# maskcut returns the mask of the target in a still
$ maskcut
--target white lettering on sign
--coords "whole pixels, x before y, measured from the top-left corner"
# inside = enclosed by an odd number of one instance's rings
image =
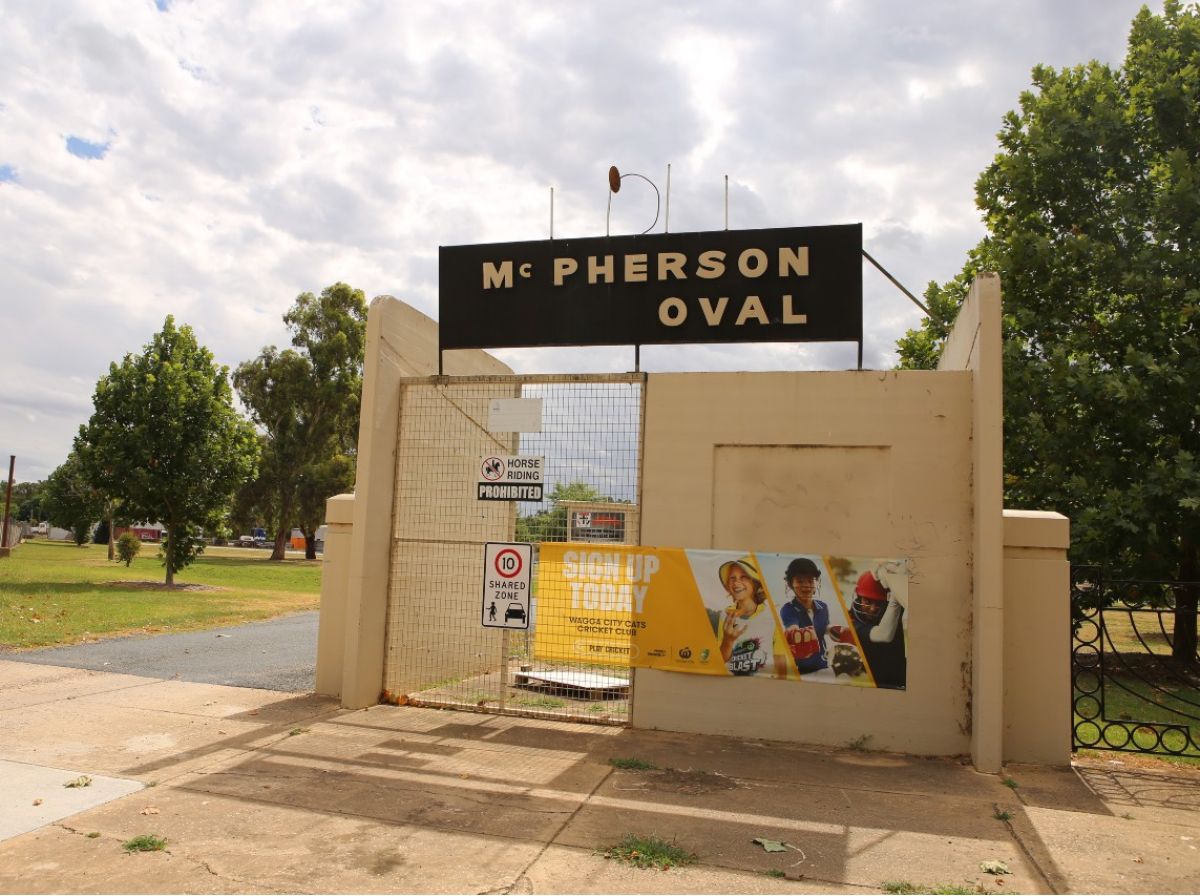
[[[734,326],[744,326],[750,322],[765,326],[770,325],[771,317],[763,298],[756,295],[747,295],[739,301],[733,322]],[[727,319],[731,301],[727,295],[714,298],[700,297],[696,301],[708,327],[718,327]],[[689,314],[689,306],[681,297],[667,297],[658,304],[658,320],[665,326],[675,327],[685,323]],[[802,325],[807,323],[807,314],[795,312],[792,294],[784,294],[779,300],[770,302],[770,307],[781,309],[777,319],[785,324]]]
[[[650,580],[660,568],[660,558],[654,554],[622,553],[571,550],[563,553],[562,574],[571,590],[572,609],[636,612],[643,613]]]
[[[568,256],[554,257],[552,264],[552,282],[555,287],[564,286],[583,269],[587,284],[647,283],[652,271],[656,281],[685,280],[692,276],[702,279],[716,279],[724,276],[730,263],[735,263],[741,276],[752,279],[761,277],[771,269],[771,256],[763,248],[751,247],[741,251],[735,259],[728,259],[726,251],[713,249],[699,252],[693,261],[685,252],[667,251],[650,254],[642,252],[621,255],[619,263],[615,255],[588,255],[581,259]],[[514,268],[514,260],[482,262],[482,289],[512,288],[515,274],[525,280],[533,277],[532,265],[525,262]],[[807,246],[792,247],[780,247],[775,250],[775,267],[779,277],[809,277],[809,250]]]

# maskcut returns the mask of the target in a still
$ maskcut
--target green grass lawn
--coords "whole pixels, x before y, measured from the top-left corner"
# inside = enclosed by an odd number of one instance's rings
[[[129,568],[119,562],[108,562],[106,547],[33,540],[19,545],[7,559],[0,559],[0,651],[74,643],[117,634],[185,631],[242,623],[315,608],[319,605],[321,561],[290,560],[271,562],[267,551],[209,548],[199,560],[176,575],[176,588],[168,591],[164,584],[165,572],[154,545],[147,544]],[[180,586],[207,586],[199,590]]]
[[[1200,723],[1174,710],[1178,709],[1185,713],[1195,713],[1195,707],[1190,704],[1200,697],[1196,689],[1180,687],[1167,688],[1165,693],[1152,689],[1143,682],[1134,678],[1113,674],[1107,677],[1104,691],[1105,718],[1112,721],[1135,723],[1140,722],[1176,725],[1196,731],[1200,727]],[[1165,732],[1160,743],[1150,727],[1133,727],[1131,738],[1133,745],[1164,755],[1172,755],[1188,764],[1200,763],[1200,752],[1190,746],[1183,735],[1173,732]],[[1077,716],[1073,719],[1078,727],[1078,735],[1088,741],[1100,735],[1095,722],[1084,722]]]

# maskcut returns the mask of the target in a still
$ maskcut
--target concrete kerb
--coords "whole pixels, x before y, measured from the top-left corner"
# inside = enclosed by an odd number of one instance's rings
[[[886,881],[1014,892],[1191,892],[1200,874],[1200,774],[1139,770],[1109,759],[1074,770],[1017,765],[1005,770],[1015,789],[962,763],[848,749],[806,749],[792,744],[589,726],[450,711],[379,706],[352,712],[313,696],[144,679],[40,666],[34,678],[23,664],[0,662],[0,759],[120,781],[131,790],[0,843],[0,892],[309,892],[878,892]],[[627,833],[656,834],[697,855],[698,864],[665,872],[635,870],[604,858],[601,851]],[[164,853],[126,855],[120,844],[144,832],[166,837]],[[1013,872],[998,881],[979,868],[985,860],[1001,861]],[[614,769],[612,758],[636,758],[653,769]],[[783,852],[766,852],[755,838],[788,843]]]

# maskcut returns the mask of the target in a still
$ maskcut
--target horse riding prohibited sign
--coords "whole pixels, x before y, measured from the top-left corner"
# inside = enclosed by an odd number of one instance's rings
[[[543,476],[544,456],[494,454],[479,458],[477,500],[516,501],[541,501],[543,496]]]

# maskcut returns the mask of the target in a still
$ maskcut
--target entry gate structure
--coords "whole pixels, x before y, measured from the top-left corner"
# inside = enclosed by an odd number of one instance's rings
[[[1200,583],[1114,579],[1106,577],[1098,566],[1077,566],[1072,568],[1072,664],[1073,748],[1115,751],[1200,756],[1200,656],[1188,662],[1173,658],[1176,600],[1181,588],[1200,588]]]
[[[384,697],[392,702],[616,724],[628,722],[632,694],[629,667],[541,659],[538,645],[569,636],[537,618],[537,542],[567,539],[568,501],[599,501],[628,509],[629,524],[620,535],[623,544],[640,544],[639,518],[645,374],[611,375],[536,375],[404,378],[401,382],[384,665]],[[523,541],[535,544],[528,631],[488,628],[480,624],[486,543]],[[478,499],[481,459],[496,455],[543,456],[544,488],[542,501],[495,501]],[[540,400],[540,431],[509,432],[490,422],[493,400],[515,398]]]

